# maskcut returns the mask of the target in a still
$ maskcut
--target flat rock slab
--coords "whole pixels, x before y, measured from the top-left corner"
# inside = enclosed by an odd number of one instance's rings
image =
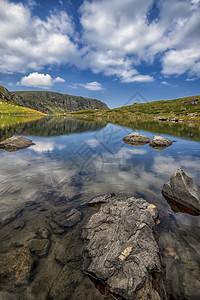
[[[133,146],[144,145],[150,142],[150,138],[147,137],[142,135],[135,132],[130,134],[129,135],[124,137],[123,140],[126,143],[133,145]]]
[[[55,214],[54,220],[56,223],[62,227],[72,227],[76,225],[77,223],[81,221],[81,212],[75,209],[73,209],[68,212],[63,213],[56,215]]]
[[[0,254],[0,275],[1,281],[6,280],[6,278],[13,279],[15,287],[16,286],[26,285],[30,276],[30,274],[33,262],[31,255],[30,250],[24,247],[22,247],[11,251],[4,254]]]
[[[5,140],[1,142],[0,143],[0,149],[1,149],[12,152],[15,151],[17,151],[31,146],[32,145],[36,145],[30,140],[25,138],[20,136],[21,137],[12,137]]]
[[[151,140],[149,145],[154,148],[155,147],[168,147],[168,146],[172,145],[173,141],[169,139],[159,136],[154,136],[152,140]]]
[[[137,199],[133,197],[126,199],[113,196],[106,198],[107,202],[101,205],[99,211],[92,216],[83,230],[83,237],[86,241],[85,252],[86,256],[85,261],[85,271],[91,275],[104,282],[107,286],[111,294],[118,299],[165,299],[165,292],[161,274],[162,270],[159,252],[159,248],[153,234],[153,227],[158,214],[156,207],[148,203],[143,199]],[[101,203],[105,201],[105,196],[102,200],[98,199]]]
[[[162,192],[164,197],[175,201],[187,207],[197,213],[200,214],[200,186],[196,184],[194,180],[185,174],[185,172],[180,168],[170,177],[170,182],[163,185],[163,187]]]

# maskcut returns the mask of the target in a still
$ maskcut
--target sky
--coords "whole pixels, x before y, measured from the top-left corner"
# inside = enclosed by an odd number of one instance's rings
[[[99,99],[112,108],[139,102],[176,98],[200,94],[200,0],[81,0],[62,0],[58,1],[48,0],[30,0],[16,1],[0,0],[0,84],[6,87],[9,91],[22,90],[47,90]]]

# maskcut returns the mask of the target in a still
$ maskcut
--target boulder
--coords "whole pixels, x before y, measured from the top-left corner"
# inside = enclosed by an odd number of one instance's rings
[[[190,99],[188,100],[188,104],[194,104],[192,105],[197,104],[199,103],[199,99],[197,98],[192,98],[194,99]]]
[[[196,184],[194,180],[185,174],[185,173],[180,167],[171,177],[169,183],[163,185],[162,193],[164,197],[175,201],[191,209],[197,213],[200,214],[200,186]]]
[[[155,147],[168,147],[168,146],[172,145],[173,141],[169,139],[159,136],[154,136],[152,140],[151,140],[149,145],[154,148]]]
[[[21,137],[12,137],[5,140],[1,142],[0,143],[0,149],[1,149],[12,152],[13,151],[17,151],[28,147],[32,145],[36,145],[30,140],[25,138],[20,136]]]
[[[144,145],[150,142],[150,138],[147,137],[139,134],[135,132],[130,134],[129,135],[124,137],[123,140],[124,142],[132,145],[133,144],[135,146],[140,145]]]
[[[143,199],[137,199],[133,197],[127,199],[114,196],[107,198],[105,204],[105,196],[102,200],[98,199],[102,204],[98,212],[91,216],[87,224],[83,230],[83,237],[86,243],[85,250],[85,261],[84,268],[87,273],[94,278],[94,277],[108,287],[109,293],[117,299],[166,299],[165,291],[162,279],[162,270],[159,252],[159,248],[154,236],[153,229],[155,220],[158,216],[157,210],[155,206],[148,203]]]

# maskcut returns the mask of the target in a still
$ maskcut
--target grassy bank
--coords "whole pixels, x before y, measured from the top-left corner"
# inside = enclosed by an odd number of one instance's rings
[[[2,99],[0,99],[0,115],[38,115],[40,116],[45,115],[44,113],[37,111],[33,109],[31,109],[24,107],[16,105],[13,103],[7,102]]]
[[[189,120],[200,121],[200,94],[199,96],[188,97],[171,100],[166,100],[154,101],[146,103],[136,103],[131,105],[105,111],[96,110],[94,111],[85,111],[73,112],[72,115],[83,116],[92,116],[97,117],[99,116],[104,117],[127,118],[137,117],[140,118],[150,118],[148,119],[157,118],[166,118],[182,120]],[[191,104],[190,101],[192,99],[198,99],[199,101],[197,104]]]

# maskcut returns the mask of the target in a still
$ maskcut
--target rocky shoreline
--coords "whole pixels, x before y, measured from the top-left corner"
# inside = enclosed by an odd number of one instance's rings
[[[128,197],[111,194],[96,197],[81,206],[76,204],[77,195],[80,191],[71,182],[64,186],[59,186],[55,194],[46,193],[39,199],[36,193],[34,201],[29,201],[22,207],[0,220],[0,240],[1,244],[0,255],[0,299],[11,300],[17,300],[56,299],[60,300],[71,299],[75,300],[80,299],[87,300],[128,299],[179,299],[185,297],[192,299],[189,295],[194,295],[194,299],[199,286],[198,277],[198,266],[192,261],[191,246],[199,254],[199,249],[195,239],[195,234],[188,232],[187,240],[183,239],[186,233],[182,230],[183,237],[179,240],[170,219],[173,215],[166,221],[161,212],[161,223],[158,214],[158,210],[150,196],[147,197],[149,202],[139,197]],[[188,282],[189,275],[193,283],[194,291],[190,290]],[[184,174],[179,170],[176,174]],[[181,287],[182,293],[176,287]],[[189,180],[192,187],[194,182]],[[180,258],[183,264],[179,264]],[[62,195],[65,190],[65,197]],[[155,200],[156,195],[152,195]],[[192,265],[192,273],[190,269]]]

